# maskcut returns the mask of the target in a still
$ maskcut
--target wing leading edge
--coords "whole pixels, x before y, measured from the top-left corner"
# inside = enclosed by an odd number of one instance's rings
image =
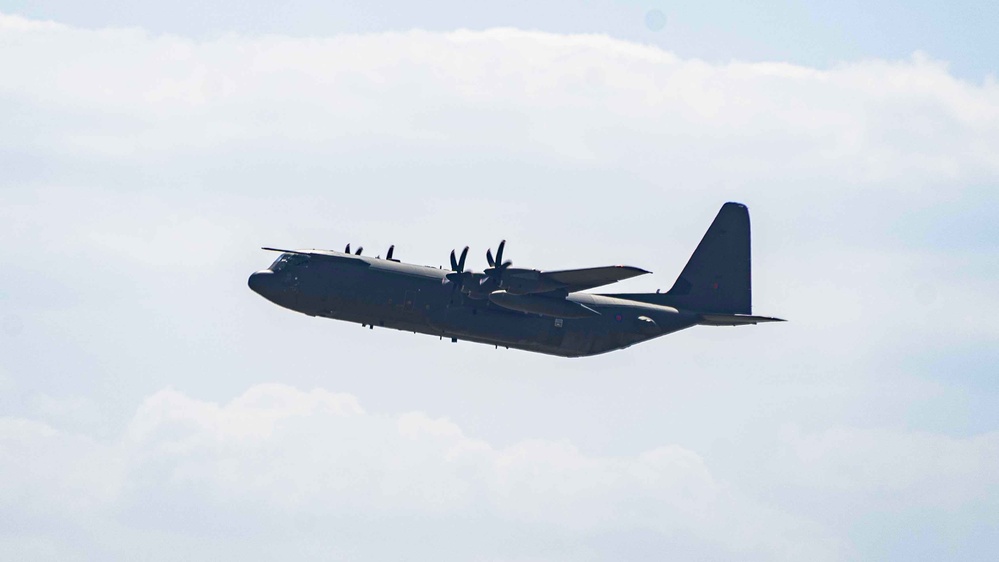
[[[606,285],[638,276],[651,273],[635,266],[610,266],[576,269],[549,271],[542,272],[540,276],[564,286],[564,290],[571,293]]]

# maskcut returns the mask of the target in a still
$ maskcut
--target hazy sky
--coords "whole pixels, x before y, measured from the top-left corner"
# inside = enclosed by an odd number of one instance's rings
[[[680,560],[992,560],[999,537],[999,248],[999,108],[992,3],[775,4],[750,10],[741,2],[706,2],[695,7],[597,1],[477,6],[457,2],[344,5],[312,2],[284,12],[265,2],[167,4],[0,2],[0,500],[0,550],[15,559]],[[626,263],[655,271],[614,290],[649,291],[670,286],[720,205],[729,199],[747,203],[753,217],[754,311],[791,322],[735,329],[699,327],[606,356],[569,360],[311,318],[278,308],[248,290],[245,278],[274,259],[260,245],[340,248],[347,242],[417,263],[444,264],[451,249],[469,245],[474,268],[502,237],[516,265],[555,268]]]

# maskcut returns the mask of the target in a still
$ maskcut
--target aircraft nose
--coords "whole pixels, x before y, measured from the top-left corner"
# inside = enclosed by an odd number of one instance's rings
[[[273,284],[274,272],[267,270],[263,270],[252,273],[248,280],[248,285],[250,289],[259,294],[266,297],[270,291],[270,288]]]

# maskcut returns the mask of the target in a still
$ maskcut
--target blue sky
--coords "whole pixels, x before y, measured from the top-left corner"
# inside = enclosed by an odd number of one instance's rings
[[[662,559],[667,551],[698,559],[992,559],[999,519],[999,417],[996,225],[999,198],[999,88],[992,81],[995,47],[985,40],[989,6],[839,6],[827,13],[805,4],[758,11],[700,3],[698,10],[632,3],[545,4],[545,8],[318,4],[279,13],[265,4],[0,4],[0,236],[0,519],[0,548],[26,559],[166,558],[551,560]],[[503,237],[516,264],[550,269],[624,262],[656,272],[621,285],[622,292],[668,288],[723,201],[745,201],[753,215],[754,311],[789,318],[789,323],[734,329],[693,329],[606,356],[568,360],[306,318],[271,305],[246,289],[246,277],[273,258],[260,245],[340,248],[347,242],[417,263],[444,264],[451,248],[471,245],[470,264],[483,268],[485,250]],[[667,16],[658,33],[644,25],[652,8]]]

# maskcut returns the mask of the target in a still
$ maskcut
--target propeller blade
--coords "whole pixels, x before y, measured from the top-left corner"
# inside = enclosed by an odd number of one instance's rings
[[[456,258],[455,252],[453,249],[450,254],[450,263],[452,271],[458,271],[458,266]]]
[[[357,252],[356,250],[355,255],[361,255],[362,251],[363,251],[363,247],[358,247]]]
[[[461,253],[460,258],[458,262],[458,266],[457,271],[462,272],[464,271],[464,267],[469,248],[470,247],[466,246]]]
[[[344,253],[350,254],[351,252],[350,245],[349,243],[345,246]]]
[[[491,250],[492,249],[487,249],[486,258],[487,256],[487,261],[490,267],[494,267],[495,263],[495,261],[492,255]]]
[[[498,248],[495,260],[495,263],[502,264],[503,262],[503,254],[505,246],[506,241],[502,240],[499,245]]]
[[[391,260],[393,257],[394,249],[394,245],[391,245],[388,250],[386,258],[387,260]]]
[[[504,269],[507,268],[512,265],[513,262],[511,260],[507,260],[507,261],[502,264],[501,263],[500,269]]]

